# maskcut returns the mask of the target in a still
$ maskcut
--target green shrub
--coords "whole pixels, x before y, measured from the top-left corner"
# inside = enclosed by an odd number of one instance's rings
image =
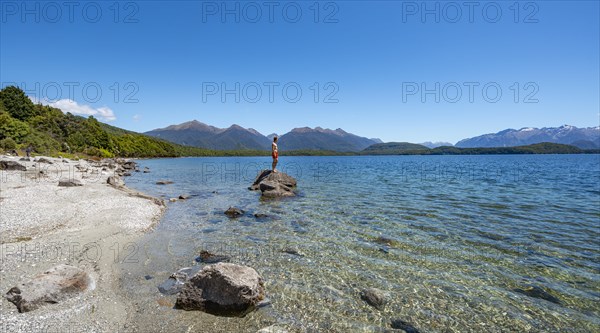
[[[5,138],[1,140],[0,141],[0,148],[1,148],[6,151],[8,150],[12,150],[17,148],[17,143],[13,139],[9,137],[10,138]]]
[[[29,125],[26,123],[18,120],[11,117],[8,114],[4,113],[0,115],[0,139],[7,138],[11,138],[17,142],[21,142],[23,138],[29,134],[30,130]]]

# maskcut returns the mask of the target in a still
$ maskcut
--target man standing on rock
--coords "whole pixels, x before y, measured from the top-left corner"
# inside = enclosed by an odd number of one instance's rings
[[[278,148],[277,144],[278,138],[276,135],[273,139],[272,148],[272,159],[273,157],[272,167],[273,173],[277,173],[276,166],[278,162]]]

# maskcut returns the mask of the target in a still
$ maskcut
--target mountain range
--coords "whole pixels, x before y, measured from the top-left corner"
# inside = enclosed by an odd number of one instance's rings
[[[145,134],[187,146],[191,146],[217,150],[270,150],[273,137],[278,135],[273,133],[266,136],[251,128],[245,128],[235,124],[227,128],[219,128],[195,120],[150,131]],[[558,127],[552,127],[536,128],[528,127],[517,130],[511,129],[460,140],[454,146],[460,148],[481,148],[522,146],[546,142],[573,145],[582,149],[600,149],[600,127],[579,128],[568,125]],[[335,130],[330,129],[301,127],[279,136],[278,144],[281,150],[315,150],[341,152],[360,152],[373,145],[383,143],[378,139],[372,139],[349,133],[339,128]],[[425,142],[420,145],[430,148],[453,145],[448,142]]]
[[[266,136],[251,128],[247,129],[235,124],[225,129],[212,126],[194,120],[177,125],[172,125],[165,128],[157,129],[144,133],[144,134],[184,145],[219,150],[270,150],[273,137],[278,135],[274,133]],[[381,140],[362,137],[349,133],[339,128],[335,130],[330,129],[302,127],[293,129],[288,133],[279,136],[278,143],[280,150],[324,150],[342,152],[358,152],[374,144],[383,142]]]
[[[486,134],[479,136],[462,140],[456,143],[455,147],[464,148],[493,147],[507,147],[520,146],[545,142],[573,145],[582,149],[591,149],[600,148],[600,127],[577,128],[576,126],[564,125],[559,127],[553,127],[535,128],[529,127],[518,129],[508,129],[495,133]]]
[[[212,126],[194,120],[177,125],[172,125],[165,128],[152,130],[144,134],[162,139],[183,145],[199,147],[217,150],[270,150],[271,140],[252,128],[247,129],[235,124],[225,129]]]

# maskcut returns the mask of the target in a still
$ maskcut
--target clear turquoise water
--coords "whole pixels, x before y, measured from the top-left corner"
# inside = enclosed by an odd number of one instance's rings
[[[587,332],[600,330],[600,155],[512,156],[392,156],[370,157],[281,157],[281,169],[298,179],[299,196],[293,199],[262,201],[258,194],[247,189],[260,169],[269,168],[270,158],[196,158],[140,160],[141,166],[151,168],[151,174],[138,173],[127,179],[127,185],[152,195],[167,198],[191,193],[189,200],[168,203],[168,210],[157,228],[136,245],[136,262],[123,264],[123,286],[127,296],[136,299],[145,310],[135,316],[132,326],[142,330],[173,332],[215,332],[219,331],[250,332],[276,323],[293,331],[328,332],[376,332],[389,327],[391,318],[402,318],[424,332]],[[243,318],[220,318],[202,313],[173,310],[174,296],[162,296],[155,287],[177,269],[197,264],[194,259],[202,249],[232,256],[232,262],[253,266],[263,277],[271,304]],[[388,303],[382,311],[374,309],[360,299],[360,289],[374,287],[388,292]],[[560,305],[514,291],[529,285],[540,287],[560,300]],[[223,213],[230,205],[244,209],[249,215],[230,220]],[[297,249],[304,256],[295,256],[281,251],[288,246]],[[173,185],[159,186],[154,183],[162,178],[174,181]],[[392,239],[391,247],[376,241],[381,236]],[[256,219],[253,213],[265,213],[269,218]]]

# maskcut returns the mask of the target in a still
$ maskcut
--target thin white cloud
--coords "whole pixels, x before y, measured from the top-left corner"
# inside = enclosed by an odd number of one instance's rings
[[[141,115],[137,114],[136,114],[132,117],[135,122],[137,122],[142,118]]]
[[[88,105],[79,105],[76,101],[69,99],[63,99],[52,102],[45,100],[40,100],[34,97],[29,98],[35,103],[41,103],[44,105],[48,105],[59,109],[66,113],[68,112],[75,115],[90,116],[94,116],[103,120],[108,121],[112,121],[116,120],[116,117],[111,109],[107,107],[94,108]]]

